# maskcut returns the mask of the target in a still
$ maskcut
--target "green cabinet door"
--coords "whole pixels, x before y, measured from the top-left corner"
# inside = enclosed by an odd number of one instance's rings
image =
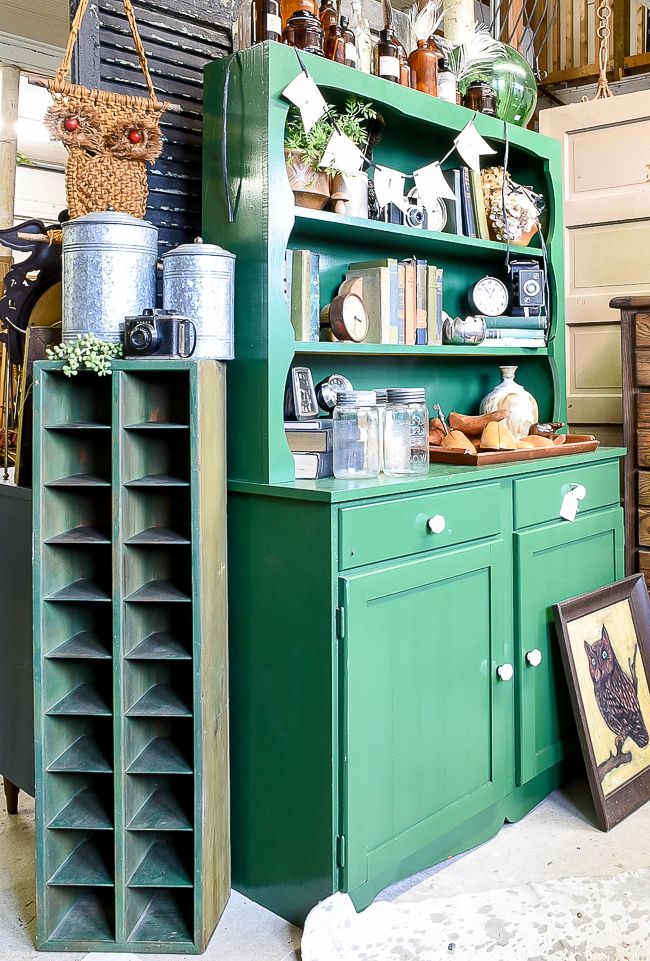
[[[515,534],[516,713],[517,719],[516,776],[518,786],[522,785],[562,760],[576,747],[574,722],[553,620],[552,605],[608,584],[623,576],[623,515],[619,506],[579,516],[574,522],[561,521]]]
[[[504,583],[503,541],[495,540],[340,579],[340,598],[345,611],[341,663],[342,730],[341,735],[342,790],[341,804],[345,854],[341,888],[350,891],[393,870],[399,878],[417,869],[417,853],[498,800],[510,789],[513,682],[498,679],[497,668],[513,659],[504,625],[504,609],[511,600]]]

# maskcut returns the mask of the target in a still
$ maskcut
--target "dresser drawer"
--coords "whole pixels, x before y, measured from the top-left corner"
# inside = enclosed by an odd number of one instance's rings
[[[487,484],[474,487],[466,487],[413,497],[406,497],[378,504],[341,508],[339,546],[340,558],[339,565],[342,570],[386,560],[429,551],[498,534],[501,529],[500,488],[499,484]]]
[[[579,506],[580,513],[620,503],[620,475],[618,461],[613,461],[608,463],[558,470],[535,476],[516,479],[514,483],[514,522],[516,528],[524,528],[560,519],[560,512],[564,496],[576,485],[583,485],[587,493]]]

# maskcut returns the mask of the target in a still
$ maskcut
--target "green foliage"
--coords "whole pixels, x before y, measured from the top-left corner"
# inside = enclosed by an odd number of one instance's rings
[[[48,359],[68,361],[63,368],[64,374],[69,377],[76,376],[81,368],[96,372],[100,377],[112,374],[111,359],[122,357],[123,353],[122,345],[100,340],[94,333],[87,333],[79,336],[76,341],[66,343],[47,349]]]
[[[319,163],[336,128],[349,137],[357,146],[362,147],[367,143],[368,133],[364,126],[364,122],[377,116],[371,104],[352,96],[346,99],[345,108],[340,111],[328,104],[329,112],[316,123],[307,134],[304,129],[299,111],[293,106],[290,110],[285,132],[285,149],[292,151],[305,151],[305,164],[316,173],[320,171]],[[327,173],[334,175],[338,172],[334,169],[327,169]]]

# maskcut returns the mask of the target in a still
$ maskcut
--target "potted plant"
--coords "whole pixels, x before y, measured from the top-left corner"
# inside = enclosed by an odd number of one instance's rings
[[[330,106],[328,114],[323,117],[306,134],[299,112],[291,108],[285,132],[285,159],[289,181],[297,205],[322,210],[329,201],[332,194],[351,194],[352,176],[345,184],[342,173],[334,168],[320,168],[320,162],[331,137],[337,128],[362,149],[368,142],[368,132],[364,126],[364,121],[374,118],[376,114],[371,105],[351,96],[346,101],[344,109],[340,111]],[[367,199],[367,175],[359,174],[360,181],[364,181]]]

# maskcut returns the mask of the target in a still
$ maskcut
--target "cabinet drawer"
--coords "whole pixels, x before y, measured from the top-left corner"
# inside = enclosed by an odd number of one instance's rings
[[[586,490],[586,495],[579,505],[580,513],[620,503],[620,475],[618,461],[590,466],[578,466],[574,469],[569,468],[531,477],[514,480],[514,519],[516,528],[524,528],[543,523],[560,520],[560,512],[564,495],[575,485],[583,485]]]
[[[340,552],[340,566],[342,570],[390,559],[437,549],[498,534],[501,530],[500,489],[499,484],[488,484],[477,487],[467,487],[413,497],[409,497],[378,504],[341,509],[339,544]],[[431,530],[428,523],[433,517],[443,529],[438,531]]]

